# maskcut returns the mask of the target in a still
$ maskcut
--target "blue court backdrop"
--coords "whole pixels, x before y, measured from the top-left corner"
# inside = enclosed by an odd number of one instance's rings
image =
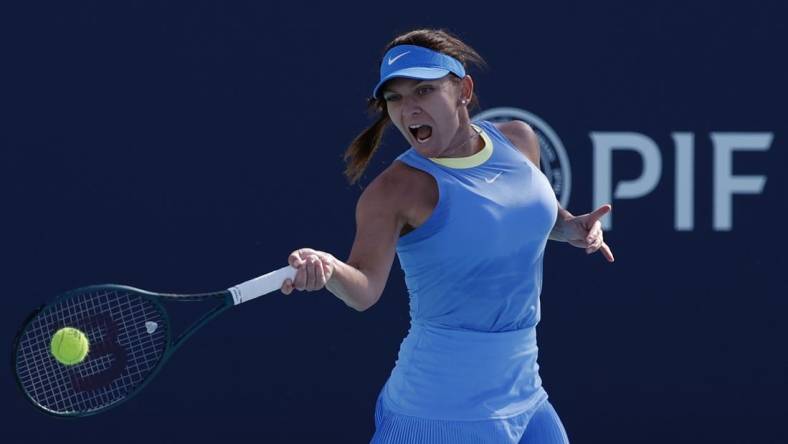
[[[605,237],[617,260],[613,264],[563,243],[549,242],[545,255],[542,320],[537,329],[543,382],[574,443],[787,443],[786,274],[786,41],[786,7],[780,2],[532,2],[316,3],[244,1],[204,2],[93,2],[4,3],[0,16],[2,49],[0,187],[2,218],[2,353],[10,358],[13,334],[30,310],[65,290],[94,283],[120,283],[155,291],[191,293],[222,289],[284,265],[288,254],[298,247],[320,248],[346,260],[354,236],[354,205],[364,186],[406,147],[398,133],[390,130],[360,185],[349,186],[343,177],[342,151],[369,121],[363,106],[375,81],[382,48],[395,34],[421,26],[447,28],[476,48],[490,64],[486,71],[472,70],[483,113],[529,121],[544,139],[543,164],[567,209],[579,215],[609,201],[613,207]],[[274,294],[227,313],[194,335],[139,397],[108,413],[81,420],[56,419],[39,414],[17,391],[8,365],[0,374],[3,443],[263,442],[268,443],[367,442],[372,433],[374,400],[392,368],[409,320],[403,274],[396,261],[382,300],[367,312],[357,313],[327,292]],[[197,316],[200,306],[180,315]]]

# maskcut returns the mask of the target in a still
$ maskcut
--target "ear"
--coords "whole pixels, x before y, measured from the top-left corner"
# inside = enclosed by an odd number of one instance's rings
[[[474,86],[473,78],[469,75],[467,75],[460,80],[460,100],[462,104],[466,104],[470,102],[473,96]]]

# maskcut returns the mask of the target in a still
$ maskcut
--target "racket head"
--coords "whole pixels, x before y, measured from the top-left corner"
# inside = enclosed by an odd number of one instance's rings
[[[134,396],[156,375],[173,348],[170,319],[157,294],[122,285],[107,284],[84,287],[64,293],[30,315],[16,336],[13,351],[13,365],[16,382],[25,397],[43,412],[60,417],[80,417],[96,414],[116,406]],[[68,366],[60,364],[50,352],[51,338],[58,329],[66,326],[78,328],[87,336],[90,346],[88,354],[83,362]]]

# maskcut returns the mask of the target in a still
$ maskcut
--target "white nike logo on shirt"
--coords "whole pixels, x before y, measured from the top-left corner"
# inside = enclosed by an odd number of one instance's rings
[[[502,173],[503,172],[499,172],[499,173],[495,175],[492,179],[484,178],[484,180],[488,183],[493,183]]]
[[[398,55],[393,58],[389,57],[388,61],[388,65],[392,65],[396,60],[409,53],[411,51],[407,51]]]

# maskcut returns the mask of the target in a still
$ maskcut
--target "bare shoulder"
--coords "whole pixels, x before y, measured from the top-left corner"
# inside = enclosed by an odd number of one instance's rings
[[[520,120],[512,120],[512,121],[496,123],[494,125],[525,155],[536,165],[539,166],[540,154],[539,142],[538,137],[531,127],[527,123]]]
[[[396,245],[401,232],[408,222],[408,214],[411,203],[407,201],[414,188],[414,182],[418,180],[411,168],[395,162],[372,180],[359,197],[356,207],[356,234],[347,263],[367,276],[374,294],[373,303],[379,298],[388,276],[396,253]]]
[[[435,189],[434,179],[428,174],[415,168],[409,166],[402,162],[395,161],[375,178],[365,189],[359,199],[358,210],[391,215],[401,219],[404,223],[408,222],[409,216],[414,203],[421,196],[429,195],[429,190]]]

